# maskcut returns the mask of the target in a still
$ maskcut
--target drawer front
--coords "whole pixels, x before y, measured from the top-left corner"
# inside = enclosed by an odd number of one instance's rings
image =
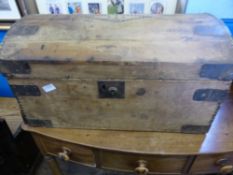
[[[149,173],[164,173],[179,174],[181,173],[188,158],[184,156],[152,156],[148,155],[130,154],[119,153],[111,152],[102,152],[101,155],[101,167],[106,169],[110,169],[124,171],[135,171],[135,169],[140,166],[139,165],[138,161],[142,160],[146,162],[146,167],[149,171]]]
[[[45,154],[48,154],[57,156],[65,160],[68,160],[91,166],[95,166],[95,158],[94,154],[91,149],[78,145],[50,138],[44,137],[40,137],[40,141],[44,150]]]
[[[231,154],[224,154],[206,155],[201,155],[197,157],[193,164],[191,168],[191,173],[194,174],[213,173],[217,173],[226,174],[226,171],[231,172],[233,172],[233,153],[229,153]]]

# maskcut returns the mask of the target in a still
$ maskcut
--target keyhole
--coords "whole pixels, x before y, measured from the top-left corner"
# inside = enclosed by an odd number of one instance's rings
[[[118,92],[118,91],[117,87],[109,87],[108,89],[109,93],[113,96],[117,94]]]
[[[104,83],[101,87],[103,91],[106,91],[106,85]]]

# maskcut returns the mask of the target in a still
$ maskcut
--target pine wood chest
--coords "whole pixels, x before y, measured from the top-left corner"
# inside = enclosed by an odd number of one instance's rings
[[[58,15],[54,16],[46,15],[35,15],[26,17],[14,24],[6,36],[0,55],[0,69],[8,78],[12,89],[19,102],[22,114],[26,123],[32,126],[97,129],[143,131],[155,131],[193,133],[203,133],[207,132],[222,100],[228,98],[229,90],[233,76],[233,49],[232,42],[229,32],[222,22],[207,14],[199,14],[197,15],[150,16],[112,16]]]

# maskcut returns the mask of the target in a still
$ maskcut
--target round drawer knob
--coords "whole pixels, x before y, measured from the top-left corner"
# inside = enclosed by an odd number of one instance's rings
[[[63,151],[58,153],[58,157],[63,160],[66,161],[70,160],[69,154],[70,155],[71,154],[71,150],[69,148],[63,147],[62,149]]]
[[[217,160],[216,163],[219,167],[220,165],[220,173],[223,174],[228,174],[233,172],[233,165],[231,165],[231,161],[230,160],[226,158],[224,158]]]
[[[139,175],[146,175],[149,171],[147,167],[146,166],[147,162],[143,160],[139,160],[138,162],[139,166],[135,169],[135,172]]]
[[[224,174],[228,174],[233,172],[233,165],[224,165],[226,166],[222,166],[220,170],[221,173]]]

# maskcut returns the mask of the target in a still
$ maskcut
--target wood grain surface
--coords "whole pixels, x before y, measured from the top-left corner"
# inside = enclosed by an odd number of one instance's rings
[[[93,61],[105,61],[120,62],[124,61],[157,62],[170,62],[185,63],[208,62],[231,62],[232,49],[229,32],[222,22],[212,16],[204,14],[196,15],[150,16],[129,16],[125,15],[113,16],[91,16],[85,15],[73,16],[75,15],[38,16],[34,15],[26,17],[18,23],[14,24],[6,37],[1,58],[12,60],[41,60],[46,57],[50,60],[76,61],[80,62],[94,59]]]
[[[77,16],[61,15],[53,16],[47,15],[41,16],[35,15],[24,18],[12,26],[7,35],[1,53],[0,71],[4,71],[10,80],[11,85],[33,85],[40,90],[41,96],[34,96],[29,92],[17,95],[26,123],[36,126],[43,125],[51,127],[120,130],[177,132],[192,133],[203,133],[207,132],[219,106],[220,99],[212,100],[195,100],[194,96],[195,92],[201,89],[207,89],[228,92],[232,77],[232,59],[233,51],[232,42],[229,32],[222,22],[207,14],[192,15],[152,16],[89,16],[83,15]],[[125,83],[125,93],[122,99],[101,99],[97,85],[99,81],[121,81]],[[50,93],[44,93],[43,86],[51,83],[56,86],[56,90]],[[216,65],[217,76],[213,78],[211,72]],[[204,77],[203,68],[208,69]],[[207,66],[213,64],[212,69]]]
[[[26,121],[35,119],[40,120],[49,120],[51,123],[51,127],[95,129],[122,130],[147,131],[183,132],[192,133],[202,133],[207,131],[215,115],[218,106],[218,102],[193,101],[193,95],[197,89],[213,89],[217,88],[226,90],[230,87],[228,82],[224,83],[219,81],[180,81],[138,80],[125,81],[125,99],[105,99],[99,98],[98,93],[97,82],[90,80],[77,80],[73,81],[59,80],[33,80],[11,79],[9,83],[16,85],[35,85],[40,88],[41,96],[18,96]],[[57,88],[53,92],[47,93],[42,89],[43,86],[51,83]],[[184,132],[183,127],[188,127],[194,125],[194,130],[187,128]],[[140,89],[144,89],[144,94],[136,94]],[[202,130],[202,127],[207,129]]]
[[[96,130],[71,129],[53,128],[40,128],[30,127],[27,125],[23,125],[23,128],[28,131],[49,137],[73,143],[84,145],[90,147],[101,149],[109,150],[113,150],[122,152],[126,152],[147,154],[170,155],[184,155],[211,154],[228,153],[233,151],[233,140],[232,142],[233,134],[233,120],[232,115],[233,105],[233,101],[227,101],[221,106],[212,126],[207,134],[190,134],[174,133],[152,132],[112,131]]]
[[[233,119],[232,115],[233,111],[233,99],[229,99],[224,102],[220,107],[220,109],[217,114],[209,131],[206,135],[204,134],[188,134],[174,133],[152,132],[112,131],[96,130],[71,129],[51,128],[37,128],[22,124],[23,129],[42,136],[53,138],[70,143],[86,146],[90,148],[132,153],[156,155],[204,155],[203,159],[205,160],[205,156],[216,154],[218,158],[224,158],[224,156],[233,151],[233,140],[232,142],[233,134]]]

